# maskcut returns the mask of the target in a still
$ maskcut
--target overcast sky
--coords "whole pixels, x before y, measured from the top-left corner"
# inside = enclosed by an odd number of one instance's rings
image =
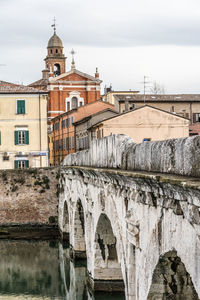
[[[113,90],[139,90],[143,92],[142,82],[144,75],[148,76],[149,86],[155,81],[164,86],[167,93],[200,93],[200,0],[100,0],[0,0],[0,64],[6,64],[6,66],[0,66],[0,80],[27,84],[41,78],[41,71],[44,67],[47,43],[53,32],[51,25],[55,15],[57,26],[57,34],[63,40],[64,52],[67,57],[67,70],[70,70],[71,60],[70,52],[73,47],[77,52],[75,56],[76,68],[93,76],[96,67],[99,67],[100,77],[103,81],[103,85],[112,83]]]

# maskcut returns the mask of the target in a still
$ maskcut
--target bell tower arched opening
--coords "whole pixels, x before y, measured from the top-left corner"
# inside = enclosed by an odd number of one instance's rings
[[[55,77],[60,75],[61,73],[61,69],[60,64],[56,63],[55,65],[54,63],[54,68],[53,72]]]

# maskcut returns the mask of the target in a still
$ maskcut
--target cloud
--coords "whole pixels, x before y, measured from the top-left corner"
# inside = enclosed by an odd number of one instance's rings
[[[115,89],[142,89],[139,83],[145,75],[149,75],[152,81],[157,80],[160,84],[164,84],[168,92],[182,91],[197,92],[199,88],[198,78],[200,78],[199,58],[200,46],[200,0],[177,0],[173,1],[161,0],[66,0],[0,0],[0,35],[1,39],[0,56],[0,64],[6,63],[7,67],[0,67],[0,79],[11,81],[29,83],[40,78],[43,67],[47,44],[53,32],[51,25],[55,16],[57,20],[57,33],[63,41],[65,54],[69,57],[69,53],[72,47],[77,51],[76,62],[78,68],[90,74],[94,73],[95,67],[99,66],[101,77],[107,85],[112,82]],[[67,59],[67,68],[70,69],[70,58]]]
[[[172,2],[164,0],[124,0],[123,2],[118,0],[101,1],[93,0],[88,0],[84,1],[80,0],[41,0],[7,0],[0,4],[3,8],[0,13],[0,34],[4,41],[3,47],[10,46],[19,47],[26,44],[33,45],[40,45],[46,42],[52,33],[51,25],[54,16],[56,16],[58,25],[57,31],[66,44],[99,47],[128,47],[146,45],[200,45],[200,40],[198,37],[200,33],[200,3],[195,0],[177,0]]]

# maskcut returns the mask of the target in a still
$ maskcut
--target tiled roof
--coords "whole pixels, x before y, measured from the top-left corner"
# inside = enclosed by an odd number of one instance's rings
[[[196,102],[194,101],[200,102],[200,94],[165,94],[161,95],[147,94],[145,96],[145,102],[183,102],[187,101],[192,102]],[[115,94],[114,97],[119,101],[125,101],[144,102],[144,95],[142,94],[127,95],[125,94]]]
[[[20,85],[8,82],[2,81],[0,81],[0,92],[1,94],[8,93],[39,93],[43,92],[44,94],[44,91],[27,86],[23,85]]]
[[[48,84],[48,79],[42,79],[38,80],[28,85],[29,87],[40,86],[47,86]]]

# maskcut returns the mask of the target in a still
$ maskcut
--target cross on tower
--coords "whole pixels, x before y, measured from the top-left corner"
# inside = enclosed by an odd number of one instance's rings
[[[72,57],[72,60],[74,60],[74,56],[76,53],[73,48],[70,53],[71,53]]]
[[[73,48],[70,53],[72,56],[72,63],[71,68],[74,69],[75,69],[75,65],[74,56],[76,53]]]
[[[53,22],[55,22],[51,25],[54,29],[54,35],[56,32],[56,18],[54,16]]]

